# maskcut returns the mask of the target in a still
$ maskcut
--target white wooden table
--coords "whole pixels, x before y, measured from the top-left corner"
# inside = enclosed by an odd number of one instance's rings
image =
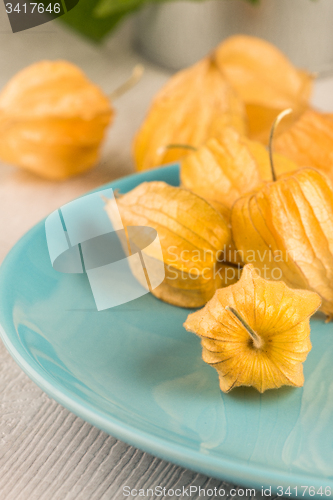
[[[123,443],[84,422],[50,399],[19,369],[0,341],[0,500],[119,500],[124,498],[123,486],[139,489],[158,486],[175,489],[195,485],[208,489],[222,486],[221,482],[160,460]],[[88,190],[132,171],[131,145],[132,137],[142,120],[153,94],[168,78],[167,72],[145,63],[146,73],[136,88],[116,102],[117,115],[106,142],[101,163],[97,169],[80,177],[59,183],[45,181],[11,167],[0,165],[0,263],[13,245],[33,225],[53,210]],[[12,34],[2,4],[0,8],[0,88],[20,69],[36,60],[65,58],[81,66],[86,73],[106,91],[110,92],[126,79],[133,67],[141,58],[130,49],[130,22],[102,48],[93,45],[61,27],[55,22],[22,33]],[[316,86],[315,103],[333,111],[333,79],[325,79]],[[222,484],[225,490],[229,492],[232,485]],[[148,498],[177,498],[163,495]],[[197,500],[199,495],[195,494],[190,497]],[[235,499],[245,498],[235,495]]]

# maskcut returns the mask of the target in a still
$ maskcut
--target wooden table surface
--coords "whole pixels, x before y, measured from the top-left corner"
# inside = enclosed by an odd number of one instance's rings
[[[209,489],[222,486],[228,493],[232,486],[163,461],[121,442],[86,423],[49,398],[17,366],[0,341],[0,500],[119,500],[125,498],[123,487],[139,488],[188,488],[191,484]],[[141,122],[153,95],[168,78],[168,73],[145,62],[146,71],[142,81],[131,91],[116,102],[116,117],[105,144],[101,161],[96,169],[82,176],[63,182],[48,182],[5,165],[0,165],[0,263],[10,249],[23,234],[37,222],[58,207],[97,186],[132,172],[131,142],[134,133]],[[55,22],[24,32],[12,35],[2,4],[0,8],[0,53],[1,59],[0,88],[20,69],[36,60],[65,58],[77,64],[106,91],[110,92],[129,76],[134,65],[143,60],[130,47],[131,22],[127,23],[104,47],[95,46],[66,30]],[[324,79],[317,84],[314,101],[321,107],[333,110],[333,79]],[[156,496],[148,498],[176,498],[168,495]],[[192,494],[190,498],[197,499],[199,494]],[[245,498],[237,495],[231,498]],[[186,494],[178,498],[188,498]]]

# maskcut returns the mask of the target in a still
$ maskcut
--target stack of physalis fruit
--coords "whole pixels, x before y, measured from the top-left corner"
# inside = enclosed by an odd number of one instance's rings
[[[328,177],[333,177],[333,118],[309,108],[313,76],[296,68],[273,46],[261,40],[245,36],[235,36],[224,42],[210,55],[192,67],[175,75],[156,96],[145,120],[134,140],[134,152],[138,171],[175,161],[180,162],[181,187],[172,187],[160,182],[145,183],[117,199],[124,225],[147,225],[156,229],[160,238],[166,274],[164,282],[152,292],[159,298],[177,306],[205,308],[189,315],[184,327],[202,337],[203,359],[218,370],[222,392],[241,385],[252,386],[261,391],[286,385],[303,386],[303,362],[311,348],[309,318],[319,307],[330,320],[333,314],[333,194]],[[151,251],[150,258],[159,260],[158,254]]]
[[[271,170],[271,180],[262,180],[248,193],[242,195],[231,205],[231,225],[233,244],[238,257],[244,262],[241,278],[236,284],[219,289],[203,309],[189,315],[184,325],[186,329],[202,337],[203,359],[217,370],[222,391],[229,392],[232,388],[243,385],[256,387],[260,392],[285,385],[302,386],[304,381],[302,364],[311,348],[309,318],[318,309],[325,313],[328,321],[333,317],[333,193],[328,177],[313,168],[292,169],[277,179],[274,160],[277,164],[287,166],[287,161],[272,154],[272,141],[275,128],[285,113],[281,113],[275,121],[271,132],[269,153]]]
[[[187,148],[199,148],[212,139],[219,141],[226,126],[230,126],[241,135],[267,146],[272,123],[278,114],[285,109],[292,108],[293,113],[284,119],[276,133],[275,151],[294,161],[297,167],[313,167],[333,178],[333,157],[331,153],[333,137],[333,114],[322,113],[311,108],[309,104],[312,90],[314,75],[295,68],[278,49],[264,40],[242,35],[232,37],[223,42],[207,57],[193,66],[178,73],[170,79],[155,97],[148,113],[134,140],[134,154],[137,170],[144,170],[183,159],[187,152]],[[261,153],[255,149],[259,146],[257,142],[251,147],[251,154],[256,157]]]

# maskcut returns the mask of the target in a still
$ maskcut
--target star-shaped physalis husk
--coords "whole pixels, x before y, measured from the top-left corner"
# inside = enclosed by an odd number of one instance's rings
[[[271,125],[276,115],[286,108],[292,108],[294,112],[284,121],[283,126],[287,128],[308,106],[312,88],[313,75],[297,68],[273,45],[262,39],[244,35],[237,35],[227,39],[218,46],[214,52],[217,65],[223,74],[245,103],[249,124],[250,137],[261,141],[267,144]]]
[[[242,132],[245,132],[245,110],[242,102],[218,68],[213,57],[207,57],[193,66],[174,75],[156,95],[145,119],[134,140],[134,154],[137,170],[144,170],[180,159],[187,152],[182,146],[197,148],[210,137],[218,136],[225,126],[231,126]],[[180,145],[181,147],[167,148],[171,145]]]
[[[304,382],[303,369],[302,365],[311,349],[309,317],[320,307],[321,299],[315,292],[287,288],[286,283],[268,281],[259,276],[251,264],[244,266],[240,281],[226,288],[217,290],[214,296],[203,309],[189,315],[184,325],[187,330],[195,333],[202,338],[203,360],[214,367],[219,375],[221,391],[226,392],[237,386],[252,386],[261,392],[286,385],[300,387]]]
[[[142,183],[131,191],[117,198],[117,205],[124,227],[146,227],[155,229],[158,235],[162,251],[162,255],[157,246],[151,245],[141,245],[137,238],[135,242],[137,248],[143,248],[142,253],[146,265],[153,270],[158,268],[158,262],[163,262],[165,271],[165,278],[161,284],[150,290],[158,298],[177,306],[186,307],[199,307],[203,305],[213,296],[216,289],[234,282],[238,279],[239,268],[230,268],[222,262],[221,250],[230,244],[231,238],[230,228],[222,217],[207,201],[185,189],[168,185],[163,182],[154,181]],[[111,220],[113,216],[112,202],[107,202],[105,208]],[[132,269],[133,274],[140,281],[139,273]]]

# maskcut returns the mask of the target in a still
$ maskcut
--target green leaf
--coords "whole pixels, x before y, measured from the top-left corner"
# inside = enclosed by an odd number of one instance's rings
[[[122,13],[125,11],[134,10],[142,6],[146,3],[146,0],[100,0],[97,4],[94,10],[94,15],[99,18],[117,14]]]
[[[125,10],[114,15],[107,16],[102,18],[97,18],[94,11],[99,0],[80,0],[78,4],[71,10],[59,18],[59,20],[77,31],[81,34],[96,42],[100,42],[110,32],[129,11]]]

